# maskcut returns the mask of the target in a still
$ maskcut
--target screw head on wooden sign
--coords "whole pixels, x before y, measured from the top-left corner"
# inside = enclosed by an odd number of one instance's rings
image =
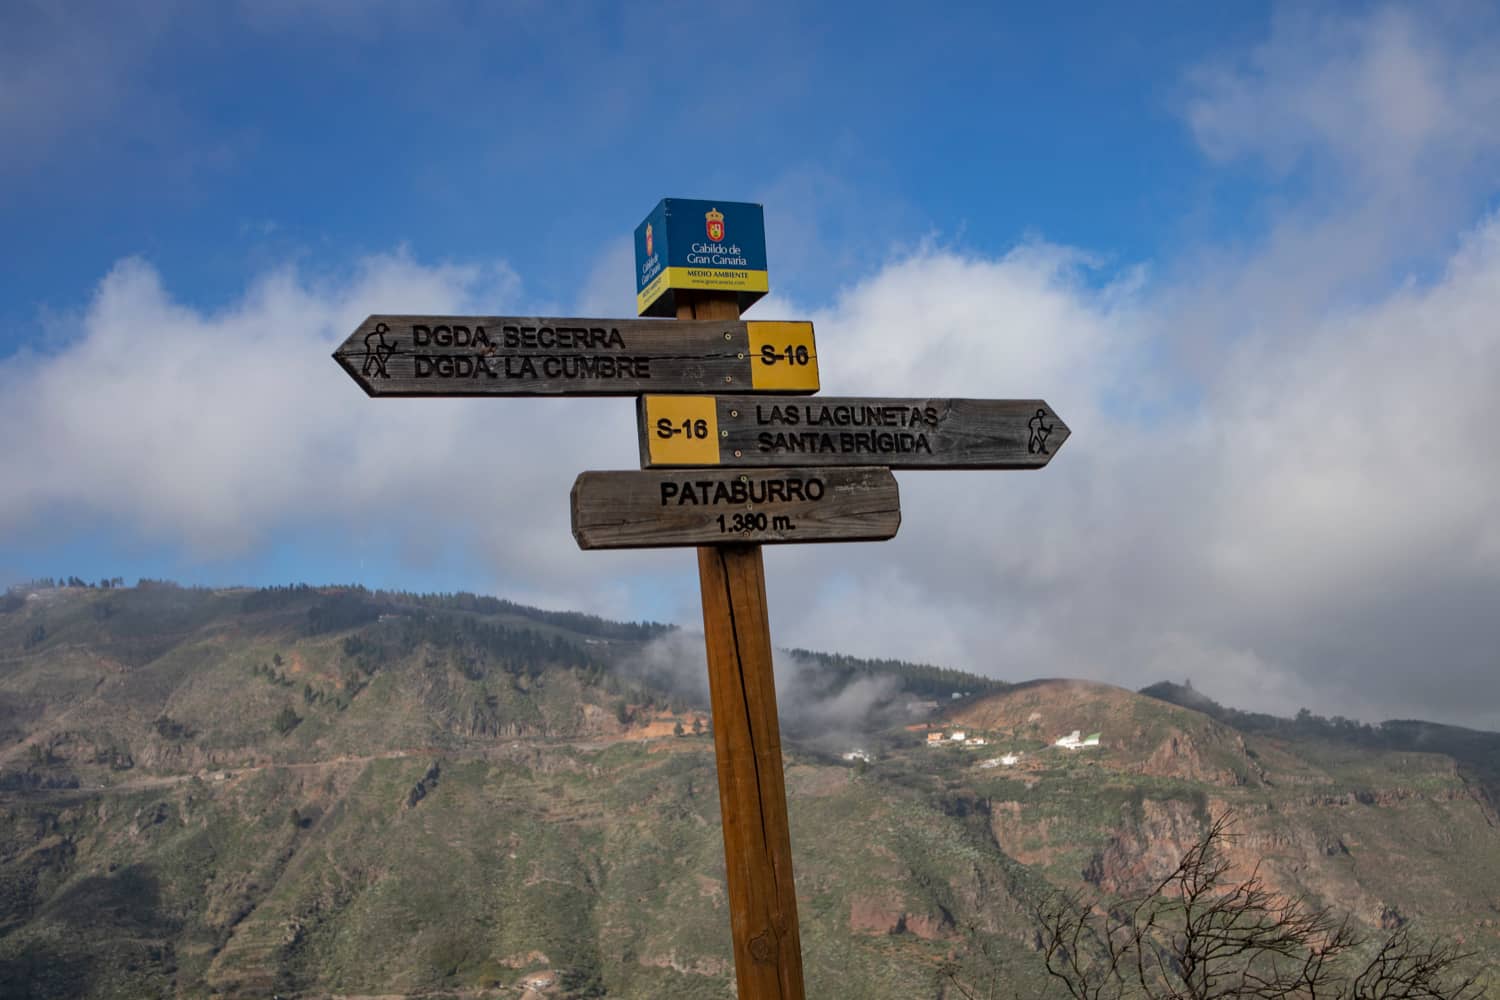
[[[739,471],[710,469],[586,472],[577,477],[571,496],[573,533],[581,549],[600,549],[711,545],[730,543],[760,544],[886,540],[895,536],[900,524],[899,490],[889,469],[872,467],[841,467],[822,470],[790,468]]]
[[[726,467],[880,465],[898,468],[959,469],[1034,469],[1046,465],[1071,432],[1044,401],[941,398],[794,397],[770,399],[742,396],[686,396],[675,398],[647,395],[637,403],[642,467],[701,466]]]
[[[735,392],[808,393],[819,391],[817,355],[811,322],[627,320],[519,317],[375,315],[366,319],[334,353],[335,360],[372,396],[631,396],[643,393]]]

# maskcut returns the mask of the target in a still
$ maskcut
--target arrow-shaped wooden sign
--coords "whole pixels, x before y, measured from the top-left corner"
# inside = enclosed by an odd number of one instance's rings
[[[899,490],[888,468],[849,467],[819,470],[790,468],[737,471],[712,469],[586,472],[578,476],[572,491],[572,530],[581,549],[689,546],[734,543],[758,544],[885,540],[895,536],[900,523]]]
[[[1043,400],[994,400],[951,398],[759,398],[751,396],[647,396],[638,401],[638,418],[642,467],[703,466],[741,467],[877,465],[898,468],[958,469],[1034,469],[1046,465],[1071,432]]]
[[[707,392],[810,393],[820,388],[812,323],[794,322],[639,320],[525,317],[372,315],[334,353],[335,360],[372,396],[626,396],[644,393],[703,393]]]

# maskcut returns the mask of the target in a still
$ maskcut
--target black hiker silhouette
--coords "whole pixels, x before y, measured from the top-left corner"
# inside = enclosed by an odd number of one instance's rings
[[[390,378],[386,363],[397,350],[394,344],[385,344],[384,334],[390,332],[387,324],[379,323],[374,330],[364,336],[366,352],[362,373],[366,376],[372,376],[372,366],[374,373],[383,378]],[[372,343],[372,338],[378,342]]]
[[[1028,454],[1049,454],[1045,447],[1046,439],[1054,429],[1054,425],[1048,425],[1043,422],[1047,412],[1040,407],[1027,423],[1031,433],[1028,443]]]

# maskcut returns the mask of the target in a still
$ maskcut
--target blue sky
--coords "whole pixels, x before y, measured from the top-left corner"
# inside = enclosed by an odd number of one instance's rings
[[[663,195],[764,202],[773,293],[751,315],[815,320],[827,392],[1047,397],[1075,431],[1066,451],[1042,474],[903,475],[904,529],[893,543],[767,552],[779,643],[936,660],[1005,677],[1070,674],[1135,686],[1171,675],[1247,707],[1429,717],[1496,726],[1500,637],[1486,609],[1500,596],[1499,460],[1468,432],[1495,417],[1500,341],[1490,310],[1500,272],[1500,19],[1489,5],[1061,5],[775,6],[352,3],[60,4],[23,1],[0,7],[0,413],[13,443],[10,482],[0,486],[0,582],[69,573],[229,584],[333,580],[426,590],[469,589],[609,615],[694,622],[697,592],[688,553],[577,553],[567,530],[566,494],[577,471],[634,464],[628,401],[369,401],[337,371],[327,352],[367,313],[417,311],[631,315],[630,231]]]
[[[0,277],[7,349],[31,342],[38,312],[76,308],[116,259],[141,255],[161,270],[179,299],[208,308],[233,298],[252,274],[293,257],[311,273],[336,272],[361,255],[407,246],[421,260],[470,261],[505,256],[537,299],[568,303],[588,278],[601,242],[620,237],[664,194],[764,200],[773,228],[797,234],[796,264],[777,262],[777,287],[812,299],[859,277],[926,235],[988,253],[1003,252],[1031,232],[1128,262],[1149,257],[1207,222],[1246,226],[1246,176],[1229,183],[1204,173],[1180,117],[1184,68],[1264,32],[1268,12],[1245,5],[1233,20],[1191,3],[1162,8],[1149,20],[1121,11],[978,8],[934,18],[920,8],[893,4],[871,17],[857,9],[766,5],[716,16],[699,5],[603,10],[539,4],[503,14],[500,5],[284,5],[163,6],[143,18],[116,6],[8,5],[13,80],[39,76],[35,97],[55,104],[10,112],[22,142],[7,155],[3,209],[14,255]]]

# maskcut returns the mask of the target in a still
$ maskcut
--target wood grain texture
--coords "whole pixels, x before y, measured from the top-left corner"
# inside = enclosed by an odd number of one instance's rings
[[[716,753],[738,996],[743,1000],[804,1000],[799,923],[797,912],[762,557],[759,545],[702,546],[698,552]]]
[[[333,353],[338,363],[370,396],[630,396],[647,393],[816,391],[816,356],[810,360],[812,388],[781,390],[757,388],[752,375],[751,343],[747,325],[735,316],[717,316],[700,321],[480,316],[371,315]]]
[[[942,398],[833,397],[790,396],[773,398],[721,395],[698,404],[718,444],[719,466],[728,468],[875,465],[897,468],[956,469],[1033,469],[1045,466],[1070,435],[1068,428],[1045,401]],[[674,459],[671,429],[652,418],[653,400],[649,395],[638,400],[638,430],[643,468],[707,464]]]
[[[762,544],[885,540],[895,536],[900,524],[899,490],[894,477],[885,468],[859,467],[818,470],[780,469],[738,471],[718,470],[665,470],[584,472],[575,481],[571,497],[573,535],[582,549],[636,548],[747,543]]]
[[[726,865],[726,884],[739,1000],[804,1000],[803,970],[777,712],[762,552],[759,545],[700,546],[698,556]],[[724,320],[739,317],[740,306],[734,294],[679,292],[678,320]]]
[[[676,300],[677,321],[739,321],[741,314],[741,306],[736,293],[683,289],[676,292]]]

